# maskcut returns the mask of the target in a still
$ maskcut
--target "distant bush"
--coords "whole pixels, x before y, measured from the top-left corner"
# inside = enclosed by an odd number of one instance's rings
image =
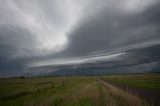
[[[18,77],[21,79],[25,79],[27,77],[23,76]]]

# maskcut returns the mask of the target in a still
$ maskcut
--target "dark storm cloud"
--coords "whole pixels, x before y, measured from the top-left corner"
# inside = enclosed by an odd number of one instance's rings
[[[62,1],[52,0],[35,0],[31,1],[23,0],[15,0],[17,1],[9,0],[1,0],[0,3],[0,76],[9,75],[13,74],[14,75],[18,74],[23,72],[27,64],[38,58],[38,59],[44,56],[44,55],[53,54],[58,51],[60,51],[66,38],[65,35],[65,31],[69,28],[70,24],[74,19],[74,11],[72,15],[72,11],[70,7],[71,6],[72,7],[74,3],[73,1],[64,1],[62,4]],[[73,9],[74,10],[74,6]]]
[[[74,4],[77,5],[72,0],[68,1],[63,1],[65,2],[54,0],[44,0],[46,1],[40,0],[36,0],[28,2],[27,0],[19,0],[15,1],[9,0],[4,0],[0,1],[0,26],[2,31],[4,27],[17,33],[19,32],[21,33],[25,30],[28,32],[25,34],[25,38],[22,38],[24,34],[20,35],[12,35],[12,33],[8,33],[11,31],[7,31],[9,32],[4,36],[13,36],[9,38],[6,37],[5,40],[9,42],[12,38],[15,42],[22,42],[20,46],[26,46],[31,43],[27,48],[29,48],[31,53],[32,54],[28,54],[32,56],[35,55],[42,55],[53,54],[56,52],[60,52],[63,47],[66,41],[66,34],[65,34],[68,30],[70,26],[75,17],[74,11],[77,11],[74,8]],[[26,56],[25,52],[21,54]],[[17,46],[14,42],[13,46]],[[73,8],[70,8],[70,6],[73,7]],[[33,42],[34,44],[33,46],[32,44]],[[19,52],[18,50],[15,52]],[[15,27],[13,28],[10,27]],[[22,39],[27,39],[25,40]],[[28,43],[27,45],[25,44]]]
[[[94,17],[90,16],[84,17],[82,21],[73,32],[70,33],[69,39],[69,43],[68,47],[65,52],[65,54],[78,56],[80,55],[84,55],[99,51],[105,51],[109,50],[123,47],[131,45],[138,44],[146,42],[151,42],[160,41],[160,35],[159,37],[160,31],[160,2],[148,7],[142,11],[140,12],[136,12],[139,10],[135,10],[135,12],[126,11],[121,9],[122,8],[118,3],[120,2],[115,2],[113,7],[112,5],[108,7],[104,7],[100,12],[94,14]],[[97,3],[93,6],[101,5],[101,3]],[[103,4],[108,3],[107,1],[103,1]],[[94,7],[91,11],[92,12],[94,11]]]
[[[1,25],[0,28],[0,67],[1,71],[0,72],[0,76],[13,76],[18,74],[22,74],[23,73],[23,69],[25,65],[26,61],[25,59],[23,60],[18,60],[21,58],[26,58],[31,54],[31,50],[30,49],[35,46],[36,42],[33,37],[31,33],[25,29],[18,27],[14,26],[7,24],[9,25]]]
[[[86,58],[94,56],[94,55],[99,56],[104,53],[109,54],[121,52],[126,52],[129,50],[127,49],[141,48],[152,45],[160,43],[160,35],[159,37],[160,31],[160,2],[156,0],[149,0],[145,1],[145,0],[141,1],[141,2],[137,0],[124,0],[124,2],[117,0],[108,1],[104,0],[95,0],[89,4],[84,10],[84,13],[80,20],[68,34],[68,39],[69,41],[67,46],[65,50],[55,55],[46,56],[42,62],[35,62],[35,64],[40,65],[55,64],[58,62],[52,61],[55,58],[61,58],[64,63],[70,62],[70,58],[75,57],[81,57],[77,59],[77,60],[81,58],[82,57],[87,57]],[[139,53],[135,53],[136,57],[140,57],[138,58],[142,61],[144,61],[142,57],[141,59]],[[132,59],[132,57],[128,58]],[[66,58],[66,60],[64,59],[62,58]],[[139,64],[141,63],[136,63]]]
[[[0,52],[1,50],[0,55],[1,55],[5,57],[9,57],[9,59],[11,59],[17,57],[25,56],[26,55],[27,57],[27,53],[31,51],[29,50],[36,45],[36,40],[35,40],[33,35],[27,30],[17,26],[9,25],[10,24],[6,25],[8,24],[4,25],[1,25],[0,28]]]
[[[101,59],[99,58],[94,61],[85,62],[77,64],[73,63],[74,64],[69,64],[51,65],[31,67],[31,71],[36,72],[37,70],[41,70],[41,72],[47,72],[42,74],[53,75],[95,75],[114,74],[118,74],[137,73],[155,72],[159,72],[160,66],[159,67],[160,61],[160,44],[158,45],[154,45],[146,47],[133,49],[127,51],[121,55],[111,59],[107,60],[103,57]]]
[[[84,2],[83,0],[79,0],[75,2],[75,0],[62,1],[60,0],[36,0],[32,1],[22,0],[15,1],[9,0],[2,0],[0,3],[0,71],[0,76],[15,75],[19,75],[24,74],[26,69],[34,64],[45,63],[40,65],[54,64],[59,62],[67,63],[68,59],[73,63],[75,58],[77,61],[81,61],[82,57],[85,58],[91,58],[91,61],[93,55],[98,57],[102,53],[119,53],[117,52],[127,53],[127,50],[139,47],[152,45],[160,43],[160,2],[157,0],[141,0],[143,1],[135,0],[87,0]],[[139,52],[134,54],[138,56]],[[93,60],[96,60],[93,56]]]
[[[10,61],[6,61],[6,58],[2,56],[0,56],[0,69],[1,67],[0,76],[3,77],[15,76],[19,75],[17,76],[22,75],[24,74],[24,66],[25,68],[23,61],[16,61],[18,60]]]

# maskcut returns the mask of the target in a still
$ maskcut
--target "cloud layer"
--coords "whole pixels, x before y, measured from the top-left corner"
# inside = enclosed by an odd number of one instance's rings
[[[159,21],[160,12],[159,3],[154,4],[150,5],[146,3],[146,4],[142,4],[146,2],[140,2],[136,1],[139,3],[132,4],[132,8],[127,6],[133,1],[131,0],[128,1],[129,3],[122,2],[115,0],[111,1],[113,2],[109,1],[110,2],[103,1],[99,3],[98,1],[92,4],[93,7],[89,8],[88,12],[92,14],[90,14],[83,18],[82,22],[78,25],[76,29],[70,33],[69,40],[69,45],[67,49],[67,52],[72,55],[83,55],[92,53],[100,51],[110,51],[110,50],[136,44],[139,44],[147,42],[153,42],[157,40],[159,41],[160,39],[159,33],[160,27],[160,19]],[[94,7],[98,6],[96,7],[105,6],[100,8],[99,12],[95,13],[94,12]],[[140,7],[135,7],[139,4],[144,6]],[[106,4],[109,3],[111,4]]]
[[[106,55],[121,52],[125,52],[129,49],[133,49],[139,47],[143,47],[160,43],[160,4],[159,0],[92,0],[44,0],[35,0],[31,1],[23,0],[19,0],[15,1],[11,0],[2,0],[0,3],[0,68],[4,70],[0,72],[0,76],[9,75],[19,75],[24,73],[26,68],[35,65],[43,65],[61,63],[67,63],[67,61],[81,61],[86,58],[94,58],[102,55]],[[22,71],[11,71],[14,70],[18,70],[18,69]]]

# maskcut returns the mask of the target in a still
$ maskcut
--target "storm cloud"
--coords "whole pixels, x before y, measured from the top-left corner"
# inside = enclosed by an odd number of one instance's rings
[[[134,49],[139,48],[143,48],[147,46],[156,45],[160,43],[160,4],[159,0],[90,0],[44,0],[35,0],[31,1],[23,0],[19,0],[15,1],[11,0],[2,0],[0,3],[0,71],[0,76],[7,76],[21,75],[26,73],[24,72],[29,72],[28,67],[48,65],[55,64],[80,63],[88,61],[97,61],[97,59],[110,55],[112,61],[112,57],[117,59],[122,56],[113,56],[119,54],[124,54],[128,55],[128,51]],[[139,53],[136,52],[137,57]],[[108,61],[110,60],[107,56]]]
[[[116,49],[137,44],[139,44],[151,42],[159,42],[160,40],[160,35],[159,37],[160,31],[160,3],[157,3],[153,5],[141,7],[137,7],[136,8],[137,4],[135,4],[135,7],[129,7],[134,9],[128,10],[128,7],[125,7],[125,2],[115,0],[111,1],[113,2],[108,2],[112,4],[106,4],[109,3],[105,1],[99,2],[98,1],[92,4],[93,9],[85,10],[88,11],[93,14],[85,16],[83,19],[77,27],[77,28],[70,33],[69,39],[69,43],[68,47],[66,51],[70,53],[67,54],[76,55],[80,55],[91,54],[95,52],[99,52],[106,51],[108,52],[113,49]],[[99,13],[94,13],[94,7],[100,7],[101,5],[103,6]],[[140,4],[144,2],[142,2],[136,1]],[[127,1],[126,2],[131,2],[131,0]],[[142,10],[140,9],[143,8]]]

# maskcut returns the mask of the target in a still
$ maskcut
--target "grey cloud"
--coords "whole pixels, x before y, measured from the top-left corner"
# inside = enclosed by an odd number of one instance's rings
[[[9,60],[5,58],[7,57],[1,56],[0,57],[0,66],[1,70],[0,73],[0,77],[7,77],[11,76],[9,77],[24,75],[24,74],[25,65],[23,64],[27,64],[23,62],[25,61],[13,60],[15,61],[6,61]]]
[[[4,25],[2,26],[1,24],[0,29],[0,51],[1,51],[0,55],[6,57],[10,58],[21,57],[27,55],[25,56],[29,55],[29,52],[31,52],[31,49],[35,49],[31,47],[36,47],[37,43],[37,42],[32,34],[33,33],[31,33],[27,30],[17,26],[10,25],[8,24],[9,25]]]
[[[33,0],[35,1],[19,0],[15,1],[9,0],[2,0],[0,3],[0,68],[4,70],[0,72],[0,76],[12,74],[23,74],[26,67],[30,64],[35,63],[41,61],[45,61],[57,59],[57,61],[60,57],[63,61],[65,58],[69,58],[76,57],[81,58],[81,56],[89,56],[92,54],[96,54],[103,51],[108,52],[112,52],[112,50],[116,50],[127,47],[134,47],[133,45],[137,45],[142,43],[155,42],[160,42],[160,2],[157,0],[144,0],[140,3],[144,5],[138,5],[138,7],[134,7],[130,8],[127,3],[129,1],[135,1],[133,0],[124,0],[122,3],[122,0],[87,0],[87,5],[76,4],[74,0],[67,1],[55,0]],[[83,10],[80,15],[78,13],[79,9]],[[58,48],[66,48],[62,51],[57,49]],[[134,0],[139,4],[138,0]],[[67,39],[67,43],[65,43],[65,39]],[[124,51],[127,49],[121,49]]]
[[[160,7],[159,9],[160,2],[146,8],[144,11],[140,12],[123,12],[125,11],[120,9],[124,7],[121,7],[117,4],[115,4],[119,2],[114,2],[114,6],[116,6],[114,9],[113,5],[112,5],[108,7],[105,7],[97,13],[94,14],[94,17],[90,16],[84,17],[80,24],[79,25],[78,24],[76,29],[71,32],[69,38],[69,43],[68,47],[64,53],[70,55],[74,55],[76,56],[89,54],[96,51],[102,51],[107,50],[114,49],[127,46],[130,45],[147,42],[157,40],[155,41],[160,41],[160,35],[159,37],[160,31],[160,20],[159,22],[160,14]],[[108,1],[103,1],[103,4],[108,3]],[[99,5],[100,3],[98,5],[98,2],[95,6]]]
[[[7,76],[11,76],[20,75],[24,74],[24,69],[27,62],[27,59],[25,58],[29,57],[33,53],[31,52],[33,48],[31,47],[35,47],[36,43],[37,44],[34,38],[30,32],[25,29],[22,28],[17,26],[13,26],[8,24],[9,25],[1,25],[0,28],[0,67],[1,71],[0,72],[0,76],[4,76],[3,77]],[[23,59],[24,58],[26,59]]]
[[[28,2],[27,0],[20,0],[14,1],[10,0],[6,0],[4,1],[0,1],[0,26],[7,26],[8,24],[12,26],[21,28],[26,30],[30,33],[32,33],[32,36],[29,35],[28,38],[31,37],[31,39],[37,40],[37,45],[31,46],[36,48],[36,50],[31,49],[31,52],[35,51],[34,55],[44,55],[51,54],[55,52],[60,51],[62,47],[63,45],[67,40],[66,36],[66,32],[69,28],[71,24],[75,17],[75,13],[73,11],[73,15],[72,17],[72,12],[70,7],[68,6],[74,6],[74,3],[72,4],[73,1],[66,1],[62,3],[62,1],[53,0],[45,0],[47,1],[40,0],[36,0]]]
[[[75,63],[71,64],[65,65],[67,64],[55,65],[48,65],[31,67],[31,72],[33,71],[40,70],[43,72],[47,72],[42,74],[53,75],[51,74],[56,75],[96,75],[113,74],[117,74],[134,73],[138,73],[155,72],[159,72],[160,56],[159,57],[160,51],[160,43],[159,45],[155,45],[147,47],[137,48],[135,49],[127,50],[125,54],[117,56],[119,58],[112,59],[108,61],[107,59],[106,61],[104,57],[102,61],[91,61],[87,63],[73,64]],[[98,60],[97,58],[96,60]]]
[[[154,3],[156,4],[146,6],[145,8],[140,11],[138,9],[131,11],[125,10],[123,6],[124,6],[122,1],[120,6],[119,3],[121,2],[117,0],[110,1],[102,0],[95,0],[95,2],[90,4],[89,6],[84,9],[84,15],[70,32],[68,35],[69,43],[66,49],[60,53],[53,55],[49,55],[41,60],[46,66],[45,61],[50,65],[55,63],[52,61],[48,62],[46,61],[51,60],[57,58],[65,58],[90,56],[94,53],[97,54],[97,53],[105,51],[105,53],[117,51],[121,52],[126,51],[127,55],[119,62],[114,62],[112,61],[108,63],[104,69],[99,68],[95,68],[98,64],[94,65],[89,68],[85,69],[75,69],[71,67],[69,69],[58,71],[56,72],[65,75],[71,75],[74,73],[76,76],[78,73],[85,74],[92,74],[92,72],[98,74],[109,71],[111,73],[121,73],[124,68],[126,70],[123,72],[132,72],[143,69],[143,70],[138,72],[145,71],[148,67],[149,71],[153,68],[158,68],[157,64],[155,65],[151,63],[159,62],[159,51],[157,51],[159,47],[158,45],[156,49],[143,49],[142,44],[147,46],[157,44],[157,42],[160,43],[160,20],[159,22],[160,7],[159,9],[160,2]],[[141,47],[137,50],[130,51],[127,49],[133,49],[139,47],[137,46]],[[56,68],[52,66],[48,69],[50,70]],[[107,68],[107,65],[113,68]],[[152,59],[152,54],[154,56]],[[145,66],[150,65],[147,67]],[[70,72],[67,71],[70,70]],[[42,66],[43,68],[43,63]]]
[[[25,68],[27,64],[34,61],[34,60],[38,61],[38,59],[43,59],[43,56],[54,53],[55,52],[60,51],[59,48],[61,49],[65,40],[65,32],[70,26],[70,22],[75,19],[70,16],[72,16],[71,11],[69,7],[70,5],[73,6],[72,1],[63,1],[65,2],[54,0],[33,0],[35,1],[19,0],[14,1],[12,0],[3,0],[1,1],[0,2],[0,68],[4,71],[0,71],[0,75],[2,72],[3,74],[8,73],[12,73],[15,75],[19,73],[23,72],[23,68]],[[17,70],[15,73],[10,70]],[[73,11],[73,16],[75,15]]]
[[[65,17],[66,19],[65,15],[67,15],[63,13],[63,6],[62,8],[63,4],[61,2],[54,0],[35,0],[31,2],[29,2],[25,0],[18,0],[18,2],[9,2],[7,5],[10,3],[11,3],[16,6],[16,8],[21,10],[21,11],[25,13],[30,14],[33,16],[36,16],[36,18],[38,17],[37,21],[40,20],[41,20],[41,23],[45,24],[47,24],[45,23],[50,24],[54,26],[56,25],[56,27],[62,26],[62,22],[64,26],[65,24],[65,20],[66,22]]]
[[[66,49],[60,53],[52,55],[52,54],[37,60],[43,63],[53,64],[55,63],[52,60],[60,58],[63,60],[63,58],[79,57],[88,56],[99,53],[104,52],[106,53],[111,52],[111,53],[115,51],[122,52],[130,48],[135,48],[139,46],[140,48],[143,43],[143,46],[148,46],[155,43],[160,42],[160,36],[159,38],[160,29],[159,14],[160,9],[159,7],[160,3],[158,2],[155,3],[151,5],[146,6],[145,8],[140,11],[136,9],[133,13],[127,10],[126,11],[124,7],[125,2],[122,2],[118,0],[107,1],[105,0],[94,0],[94,1],[90,3],[85,7],[83,15],[77,24],[78,25],[75,25],[73,31],[72,29],[68,35],[68,39],[69,41]],[[153,2],[157,0],[153,0],[152,2]],[[145,4],[144,0],[143,2],[144,3],[140,2]]]

